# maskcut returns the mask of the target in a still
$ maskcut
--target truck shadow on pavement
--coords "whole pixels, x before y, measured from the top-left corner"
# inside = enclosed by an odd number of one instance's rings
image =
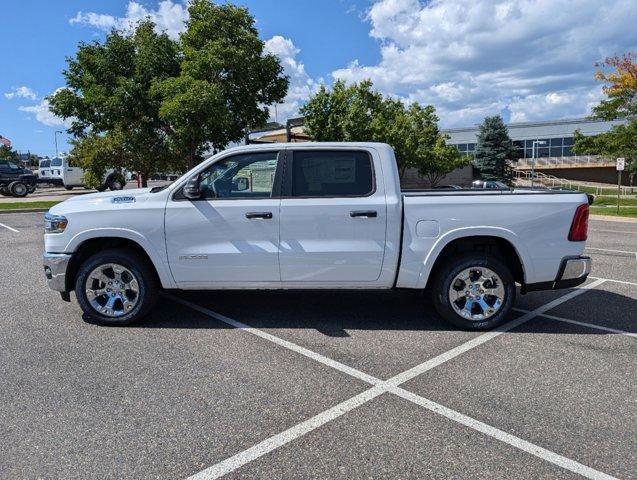
[[[170,295],[256,328],[273,329],[312,329],[330,337],[349,337],[348,330],[447,331],[459,330],[438,316],[428,295],[411,291],[334,291],[328,290],[304,291],[171,291],[161,296],[155,311],[137,326],[141,328],[196,329],[233,328],[227,324],[171,300]],[[591,290],[545,313],[581,322],[637,333],[637,300],[632,297],[602,290]],[[565,294],[568,290],[540,292],[518,297],[515,307],[527,310],[533,310]],[[514,332],[553,333],[563,333],[563,328],[556,328],[551,325],[566,323],[556,320],[547,322],[532,322],[516,328]],[[590,328],[578,328],[578,333],[598,335],[612,333]],[[520,316],[524,313],[513,311],[510,319]],[[176,309],[179,313],[165,314]]]

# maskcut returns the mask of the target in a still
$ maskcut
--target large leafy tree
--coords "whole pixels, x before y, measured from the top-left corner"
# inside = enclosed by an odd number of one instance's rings
[[[17,160],[19,157],[18,153],[10,147],[6,145],[2,144],[1,146],[0,144],[0,159],[7,160]]]
[[[305,117],[305,131],[314,141],[376,141],[390,144],[394,150],[401,178],[408,168],[415,168],[435,186],[443,176],[456,168],[468,164],[469,160],[460,156],[456,148],[446,144],[446,138],[440,133],[434,106],[422,106],[416,103],[407,106],[400,100],[390,97],[386,97],[374,90],[372,82],[368,80],[348,85],[342,81],[337,81],[331,89],[322,86],[300,110]]]
[[[513,181],[513,170],[510,162],[515,159],[517,154],[512,141],[509,136],[508,130],[501,117],[498,115],[485,118],[484,122],[480,125],[474,154],[475,156],[474,164],[481,178],[487,180],[499,180],[511,185]]]
[[[602,63],[597,66],[601,69],[596,72],[596,78],[605,83],[603,90],[607,97],[593,108],[593,117],[607,120],[624,119],[629,120],[626,124],[613,127],[610,131],[594,136],[584,136],[579,132],[575,132],[575,140],[573,151],[580,154],[595,154],[626,158],[628,163],[627,168],[631,177],[631,184],[637,172],[637,53],[629,53],[622,55],[608,58]],[[606,73],[609,68],[610,72]]]
[[[107,167],[125,168],[141,173],[145,182],[151,173],[161,169],[170,169],[179,164],[177,156],[171,154],[167,140],[169,126],[159,117],[160,99],[151,94],[154,83],[179,73],[179,60],[178,45],[165,34],[157,34],[152,21],[142,21],[130,36],[114,30],[106,38],[104,42],[81,43],[75,57],[67,59],[68,67],[64,74],[67,86],[49,98],[51,109],[55,114],[72,120],[69,130],[75,137],[75,162],[85,168],[91,178],[100,178]],[[83,155],[104,147],[104,154],[112,153],[112,147],[117,142],[121,155],[105,158],[99,162],[95,161],[96,155]]]
[[[289,83],[276,56],[264,54],[264,44],[258,37],[253,18],[246,9],[230,5],[216,5],[207,0],[193,0],[189,7],[190,19],[183,34],[177,42],[164,33],[157,33],[154,25],[149,19],[141,21],[131,34],[113,30],[103,42],[81,43],[75,57],[67,59],[68,67],[64,73],[67,86],[49,98],[52,112],[73,122],[69,130],[74,136],[74,159],[95,177],[100,177],[105,168],[124,168],[142,173],[144,180],[154,171],[191,168],[200,161],[205,151],[211,148],[218,149],[242,138],[248,128],[264,124],[268,116],[267,106],[284,98]]]
[[[190,16],[186,31],[180,36],[180,46],[183,53],[179,74],[156,83],[153,92],[161,101],[160,118],[169,125],[169,141],[174,150],[184,153],[189,167],[196,165],[208,148],[223,149],[229,142],[240,140],[249,128],[260,126],[266,122],[269,115],[267,106],[283,99],[287,92],[288,80],[282,73],[282,67],[276,55],[264,53],[264,42],[259,39],[254,19],[245,8],[228,4],[216,5],[207,0],[194,0],[189,7]]]

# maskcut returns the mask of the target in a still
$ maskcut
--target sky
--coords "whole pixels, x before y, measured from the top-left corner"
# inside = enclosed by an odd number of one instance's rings
[[[291,82],[286,101],[276,107],[276,120],[281,122],[298,114],[298,108],[322,84],[331,85],[337,78],[350,82],[369,79],[385,94],[436,106],[443,127],[462,127],[480,123],[485,116],[499,114],[508,122],[543,120],[586,116],[602,97],[601,85],[594,80],[595,63],[611,55],[637,50],[637,10],[632,0],[235,0],[252,11],[267,51],[278,55]],[[3,27],[0,31],[0,43],[3,47],[0,81],[0,135],[11,139],[16,150],[44,155],[55,154],[54,135],[58,130],[59,151],[68,149],[65,121],[48,112],[46,97],[64,86],[65,57],[73,56],[80,41],[102,40],[113,27],[126,30],[137,21],[150,15],[160,29],[177,38],[187,18],[187,0],[23,0],[3,2]]]

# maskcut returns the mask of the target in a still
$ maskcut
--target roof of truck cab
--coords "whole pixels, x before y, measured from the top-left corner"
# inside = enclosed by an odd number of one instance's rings
[[[226,151],[264,150],[281,149],[287,149],[324,148],[359,148],[363,147],[384,148],[391,148],[388,144],[377,142],[295,142],[287,143],[271,142],[273,143],[254,144],[242,145],[229,148]]]

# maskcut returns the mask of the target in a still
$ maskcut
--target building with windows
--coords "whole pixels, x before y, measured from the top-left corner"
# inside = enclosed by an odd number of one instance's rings
[[[590,136],[606,132],[615,126],[625,123],[625,120],[607,121],[580,118],[546,121],[511,123],[507,125],[510,136],[519,152],[519,161],[515,163],[518,169],[532,164],[536,169],[547,168],[558,164],[562,167],[574,167],[569,169],[561,168],[559,173],[561,177],[589,181],[612,182],[616,171],[595,159],[595,165],[588,164],[586,170],[572,163],[583,157],[576,157],[572,150],[575,131],[580,131],[583,135]],[[285,124],[272,123],[259,130],[252,131],[246,136],[245,143],[302,142],[310,140],[304,131],[304,118],[289,119]],[[473,156],[479,131],[479,124],[471,127],[447,129],[441,131],[449,136],[448,143],[455,145],[463,155]],[[454,184],[465,186],[471,185],[474,175],[473,168],[469,166],[453,171],[442,179],[441,185]],[[410,188],[428,187],[427,182],[413,169],[409,169],[402,179],[403,187]]]
[[[557,158],[573,156],[572,148],[574,132],[578,130],[584,135],[589,136],[607,132],[614,126],[622,124],[626,120],[606,121],[581,118],[549,121],[511,123],[507,125],[510,136],[519,152],[519,158]],[[466,155],[473,155],[480,126],[476,125],[472,127],[448,129],[442,131],[450,137],[448,143],[456,145],[460,152]],[[533,142],[537,142],[536,147],[537,151],[533,151]]]

